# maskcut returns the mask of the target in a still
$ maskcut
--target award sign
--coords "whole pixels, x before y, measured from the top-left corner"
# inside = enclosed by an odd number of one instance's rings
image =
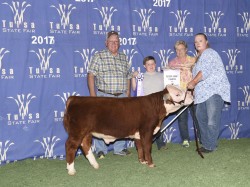
[[[164,88],[167,85],[173,85],[179,87],[180,87],[180,70],[178,69],[165,69],[163,70],[164,72]]]

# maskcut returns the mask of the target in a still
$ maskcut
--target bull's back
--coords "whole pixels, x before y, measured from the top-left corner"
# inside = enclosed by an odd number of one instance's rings
[[[149,119],[159,117],[158,108],[164,107],[162,103],[161,106],[155,106],[156,100],[158,100],[157,94],[152,96],[121,98],[99,97],[90,97],[72,96],[68,98],[66,105],[66,109],[64,119],[64,125],[66,130],[69,131],[72,125],[74,129],[78,129],[80,131],[81,128],[88,128],[92,132],[96,132],[106,134],[118,134],[118,130],[120,136],[124,136],[128,134],[133,133],[139,129],[140,125],[144,125]]]

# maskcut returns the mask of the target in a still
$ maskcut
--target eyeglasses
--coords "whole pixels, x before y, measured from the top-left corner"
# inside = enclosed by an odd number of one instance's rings
[[[119,41],[108,41],[108,43],[113,44],[119,44]]]
[[[177,51],[185,51],[187,49],[185,48],[182,48],[178,49],[174,49]]]

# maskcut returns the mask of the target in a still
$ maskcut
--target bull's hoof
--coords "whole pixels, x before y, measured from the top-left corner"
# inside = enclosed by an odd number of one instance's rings
[[[93,165],[92,165],[94,169],[99,169],[99,164],[95,164]]]
[[[140,159],[139,158],[139,162],[142,164],[146,165],[147,163],[147,161]]]
[[[155,164],[148,164],[149,167],[152,168],[156,167]]]
[[[68,170],[68,175],[72,176],[76,174],[76,170]]]
[[[76,171],[74,167],[74,162],[73,162],[70,164],[67,163],[67,166],[68,174],[71,175],[71,176],[76,174]]]

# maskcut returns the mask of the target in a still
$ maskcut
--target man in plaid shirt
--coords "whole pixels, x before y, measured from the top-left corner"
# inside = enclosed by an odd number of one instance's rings
[[[94,55],[90,63],[88,71],[88,85],[90,96],[120,97],[130,97],[130,82],[131,76],[130,67],[129,63],[125,54],[119,51],[120,44],[119,39],[119,34],[115,31],[111,31],[107,34],[106,45],[106,49],[98,52]],[[104,158],[108,151],[106,145],[103,140],[98,139],[94,138],[95,146],[98,159]],[[122,140],[114,142],[114,154],[124,156],[131,153],[126,149],[126,141]]]

